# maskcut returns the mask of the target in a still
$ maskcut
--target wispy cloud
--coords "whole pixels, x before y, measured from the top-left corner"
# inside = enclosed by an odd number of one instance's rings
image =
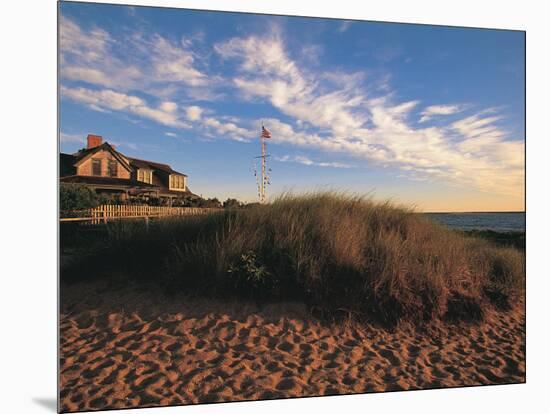
[[[422,123],[428,121],[436,116],[447,115],[451,115],[459,112],[464,108],[459,105],[433,105],[425,108],[421,115],[421,117],[418,123]]]
[[[523,140],[510,140],[498,123],[502,117],[495,115],[487,116],[487,109],[445,126],[417,128],[410,114],[419,104],[419,99],[396,103],[394,91],[384,88],[385,94],[376,96],[372,88],[366,86],[361,75],[349,74],[347,79],[340,73],[314,72],[303,67],[290,56],[278,31],[264,35],[234,38],[215,46],[216,51],[225,59],[234,59],[240,62],[240,69],[233,79],[234,84],[243,94],[246,99],[266,101],[294,121],[294,125],[275,118],[266,121],[274,133],[274,140],[299,146],[324,150],[328,153],[335,152],[368,159],[380,165],[397,167],[416,179],[430,178],[467,186],[474,186],[480,190],[516,195],[523,193]],[[455,104],[429,105],[421,114],[425,122],[431,117],[460,113],[465,107]],[[330,131],[329,136],[321,131]],[[257,49],[265,52],[258,54]]]
[[[174,44],[159,35],[155,35],[152,41],[146,42],[147,50],[153,50],[153,55],[152,62],[154,78],[156,81],[173,82],[181,82],[190,86],[204,86],[208,84],[209,80],[207,75],[199,70],[195,66],[195,58],[194,53],[188,48],[191,42],[183,40],[181,45]]]
[[[363,97],[355,92],[362,77],[347,76],[347,84],[341,85],[341,78],[335,77],[324,82],[322,88],[313,74],[302,71],[286,52],[281,38],[276,31],[263,37],[251,36],[244,38],[234,38],[226,42],[216,44],[214,48],[220,56],[226,59],[236,59],[240,61],[240,74],[233,79],[233,83],[243,94],[247,98],[257,98],[266,99],[284,114],[319,127],[331,129],[339,134],[344,134],[362,125],[366,120],[359,109],[359,105],[363,102]],[[256,52],[262,49],[262,53]]]
[[[248,129],[240,127],[236,123],[232,122],[225,122],[213,117],[207,117],[201,120],[201,125],[215,135],[227,135],[231,138],[236,141],[244,142],[248,142],[255,134],[254,132]]]
[[[61,131],[59,136],[61,144],[62,143],[79,143],[83,144],[86,142],[84,134],[69,134]]]
[[[150,119],[164,125],[180,128],[189,128],[190,125],[179,119],[178,112],[178,107],[176,103],[167,101],[160,103],[157,108],[149,106],[145,100],[139,97],[118,92],[109,89],[101,90],[96,90],[79,87],[73,88],[62,86],[60,91],[61,99],[68,99],[88,105],[91,109],[122,111],[137,115],[144,118]]]
[[[60,139],[61,143],[73,143],[86,144],[86,139],[87,133],[70,134],[62,131],[60,133]],[[118,147],[119,146],[126,147],[135,150],[139,148],[135,143],[122,140],[114,140],[109,138],[108,142]]]
[[[322,162],[314,161],[309,158],[305,156],[295,156],[286,155],[274,157],[275,160],[281,162],[290,162],[302,164],[308,166],[322,167],[337,168],[353,168],[354,166],[349,164],[337,162]]]
[[[503,138],[504,132],[494,124],[503,118],[500,116],[490,116],[486,117],[482,116],[488,111],[481,112],[483,113],[473,115],[455,122],[450,126],[460,132],[465,137],[470,138],[483,137],[484,139],[493,138]]]
[[[341,33],[345,32],[350,28],[353,23],[353,21],[345,20],[347,21],[343,21],[338,27],[338,31]]]
[[[99,28],[84,29],[71,19],[61,16],[60,21],[60,40],[61,78],[76,81],[126,92],[140,90],[160,99],[172,98],[176,96],[190,96],[207,95],[211,98],[216,95],[212,90],[219,82],[219,77],[207,75],[197,62],[197,54],[193,49],[193,41],[197,39],[183,38],[177,43],[158,34],[136,31],[126,35],[113,36],[108,32]]]

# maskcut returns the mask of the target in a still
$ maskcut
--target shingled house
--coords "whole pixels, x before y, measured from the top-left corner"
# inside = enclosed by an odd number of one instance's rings
[[[117,151],[113,145],[103,141],[101,136],[89,134],[87,138],[87,147],[73,154],[60,153],[60,183],[74,183],[83,184],[92,188],[98,193],[119,196],[122,200],[134,197],[155,197],[169,201],[184,196],[195,196],[189,190],[187,184],[187,175],[176,171],[166,164],[128,157]]]

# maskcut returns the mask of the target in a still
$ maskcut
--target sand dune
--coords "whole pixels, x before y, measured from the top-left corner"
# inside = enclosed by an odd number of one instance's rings
[[[350,324],[327,324],[312,318],[303,305],[290,303],[266,305],[260,309],[256,305],[196,299],[168,298],[156,291],[125,287],[118,289],[97,283],[63,288],[61,320],[61,406],[63,411],[73,411],[246,400],[444,387],[525,382],[525,332],[524,315],[519,308],[511,312],[491,314],[482,325],[431,326],[429,332],[402,326],[393,331]]]

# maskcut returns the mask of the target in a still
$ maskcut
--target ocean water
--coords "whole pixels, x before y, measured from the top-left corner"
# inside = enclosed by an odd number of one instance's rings
[[[500,213],[424,213],[425,216],[452,228],[462,230],[491,230],[500,232],[525,231],[525,213],[521,212],[515,212],[511,213],[505,212]]]

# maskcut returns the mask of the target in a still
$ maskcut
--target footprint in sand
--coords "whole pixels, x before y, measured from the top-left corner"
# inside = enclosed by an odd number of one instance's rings
[[[310,344],[304,343],[303,343],[299,345],[299,348],[303,351],[308,353],[312,353],[311,352],[313,348]]]
[[[272,373],[278,371],[282,369],[279,364],[278,362],[273,361],[266,363],[265,367],[268,371]]]
[[[276,389],[283,391],[290,390],[294,388],[296,384],[293,378],[283,378],[281,381],[280,380],[276,386]]]
[[[342,379],[342,383],[348,386],[353,386],[357,381],[357,379],[350,376],[346,376]]]
[[[389,350],[385,349],[381,349],[379,352],[380,355],[390,362],[391,365],[398,366],[402,363],[401,362],[396,356],[394,352],[394,351]]]
[[[289,342],[283,342],[277,346],[277,350],[278,349],[285,352],[290,353],[295,349],[295,345]]]

